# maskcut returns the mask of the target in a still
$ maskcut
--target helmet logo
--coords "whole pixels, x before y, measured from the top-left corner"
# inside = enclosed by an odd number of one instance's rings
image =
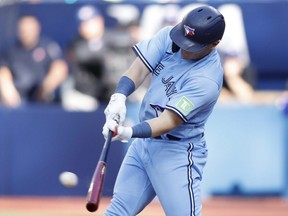
[[[194,36],[195,34],[195,29],[192,28],[186,25],[184,25],[185,35],[185,36],[189,35],[187,36]]]

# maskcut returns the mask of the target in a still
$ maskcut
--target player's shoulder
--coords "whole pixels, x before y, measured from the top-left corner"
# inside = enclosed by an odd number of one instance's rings
[[[156,35],[157,40],[156,40],[159,46],[164,48],[165,52],[170,51],[168,52],[172,52],[172,41],[169,35],[171,30],[174,27],[170,26],[166,26],[161,29],[160,29]]]
[[[190,71],[190,73],[187,73],[187,79],[193,82],[201,83],[201,86],[205,87],[206,86],[211,86],[216,85],[217,89],[221,88],[223,80],[223,68],[222,68],[220,60],[216,51],[217,50],[213,50],[210,54],[210,55],[200,61],[199,64]]]
[[[169,34],[171,30],[173,27],[174,26],[166,26],[162,28],[161,28],[156,35],[165,37],[166,38],[170,38]]]
[[[165,32],[167,34],[169,34],[171,30],[173,27],[174,26],[165,26],[161,28],[160,31]]]
[[[134,47],[137,47],[141,49],[141,48],[146,47],[145,49],[147,50],[149,49],[153,51],[151,52],[158,53],[160,57],[161,56],[165,55],[166,52],[172,50],[172,41],[170,38],[169,33],[172,27],[168,26],[167,26],[158,30],[158,32],[156,32],[154,36],[148,39],[145,39],[136,44]],[[157,52],[154,51],[157,50]]]

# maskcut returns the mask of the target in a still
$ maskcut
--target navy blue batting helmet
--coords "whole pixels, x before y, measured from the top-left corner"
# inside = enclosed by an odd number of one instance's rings
[[[200,51],[206,47],[210,44],[218,40],[221,40],[224,33],[225,27],[225,21],[223,16],[218,10],[211,6],[206,5],[195,8],[191,11],[184,17],[182,21],[173,28],[170,32],[170,37],[175,44],[181,48],[189,52],[196,52]]]

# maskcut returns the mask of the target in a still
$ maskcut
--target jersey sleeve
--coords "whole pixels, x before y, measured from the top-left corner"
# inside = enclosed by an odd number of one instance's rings
[[[135,53],[142,61],[146,66],[151,73],[161,60],[165,54],[170,45],[171,46],[172,46],[172,42],[169,36],[169,33],[171,29],[171,27],[166,27],[162,29],[161,29],[157,34],[150,39],[141,41],[132,47],[132,48]]]
[[[209,110],[216,102],[218,98],[220,92],[217,84],[211,80],[204,78],[200,78],[188,81],[185,83],[183,83],[183,88],[176,94],[172,97],[166,105],[166,108],[175,112],[182,118],[184,122],[187,122],[193,117],[201,110],[201,111],[205,110],[205,106]]]

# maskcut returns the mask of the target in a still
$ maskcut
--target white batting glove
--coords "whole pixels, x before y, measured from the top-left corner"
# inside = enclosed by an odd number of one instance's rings
[[[113,119],[115,116],[119,116],[119,125],[122,126],[126,116],[126,103],[125,105],[126,99],[127,98],[125,95],[118,93],[116,93],[111,96],[109,103],[104,111],[104,113],[106,117],[106,122]]]
[[[105,139],[107,139],[109,130],[113,131],[113,136],[112,141],[120,140],[122,142],[127,142],[131,139],[132,135],[132,128],[130,127],[119,126],[114,120],[110,120],[106,122],[103,127],[102,133]]]

